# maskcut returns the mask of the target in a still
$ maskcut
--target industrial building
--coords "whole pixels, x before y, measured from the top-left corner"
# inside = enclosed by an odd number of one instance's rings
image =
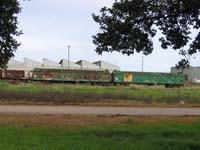
[[[78,70],[76,69],[81,69],[81,66],[75,63],[65,59],[63,59],[58,63],[63,67],[61,68],[69,69],[67,68],[72,69]]]
[[[182,70],[183,69],[178,69],[175,67],[171,67],[171,73],[179,73],[179,72],[184,74],[187,82],[192,83],[200,83],[200,67],[195,67],[191,66],[187,68],[186,68]]]
[[[7,65],[8,68],[6,69],[13,70],[24,70],[25,66],[24,68],[24,63],[14,60],[10,60]]]
[[[117,66],[116,66],[104,61],[97,61],[93,63],[90,62],[85,60],[81,60],[75,63],[67,60],[65,59],[63,59],[60,61],[58,63],[53,61],[46,58],[44,58],[42,59],[42,63],[32,60],[28,58],[24,58],[24,61],[22,62],[17,61],[12,59],[8,62],[7,66],[7,70],[25,70],[30,71],[34,69],[35,68],[45,68],[60,69],[64,69],[81,70],[108,70],[111,72],[115,70],[119,70],[121,69]]]
[[[108,70],[112,71],[117,70],[118,71],[121,69],[119,67],[110,63],[100,60],[100,61],[93,62],[93,64],[97,65],[98,67],[99,65],[99,69],[104,70]]]
[[[32,60],[28,58],[24,58],[24,67],[31,68],[29,69],[38,68],[42,68],[43,66],[43,64],[36,61]]]
[[[89,62],[85,60],[81,60],[75,63],[81,66],[81,69],[88,70],[99,70],[100,69],[99,66]]]
[[[58,62],[55,62],[45,58],[43,58],[43,67],[46,68],[50,68],[61,69],[62,67],[62,65],[57,63]]]

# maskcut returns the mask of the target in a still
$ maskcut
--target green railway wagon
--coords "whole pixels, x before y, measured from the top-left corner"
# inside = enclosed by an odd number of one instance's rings
[[[183,74],[179,73],[180,74],[164,73],[160,73],[142,72],[122,72],[116,71],[118,72],[113,72],[113,82],[117,84],[117,83],[120,84],[139,84],[156,85],[165,85],[166,87],[183,86],[185,81],[185,77]]]
[[[89,70],[77,70],[59,69],[51,69],[35,68],[33,71],[33,80],[42,81],[49,81],[66,82],[74,82],[79,83],[77,82],[83,83],[87,83],[85,82],[92,83],[109,83],[111,80],[111,76],[109,72],[107,71]]]

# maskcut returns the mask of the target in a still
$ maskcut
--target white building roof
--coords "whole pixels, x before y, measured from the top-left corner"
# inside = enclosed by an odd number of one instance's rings
[[[7,65],[7,70],[32,70],[32,68],[25,66],[23,65],[25,64],[16,60],[11,59],[11,61],[10,59]]]
[[[63,68],[67,69],[69,67],[69,69],[81,69],[81,66],[73,62],[66,60],[67,59],[62,59],[59,63]],[[68,66],[68,62],[69,62],[69,66]]]
[[[69,66],[69,69],[75,69],[92,70],[107,70],[111,71],[115,70],[119,70],[121,69],[117,66],[107,62],[103,61],[98,61],[91,63],[85,60],[81,60],[75,63],[67,60],[65,59],[63,59],[58,63],[45,58],[43,58],[43,64],[39,62],[32,60],[28,58],[24,58],[24,62],[23,63],[16,60],[11,59],[8,63],[7,66],[9,67],[6,69],[11,70],[31,70],[35,68],[47,68],[64,69],[68,69]],[[69,65],[68,67],[68,63],[69,61]]]
[[[7,66],[7,70],[27,70],[24,66],[24,64],[23,63],[13,59],[11,59],[10,61],[9,59]]]
[[[80,65],[82,69],[87,70],[98,70],[101,68],[99,66],[89,62],[85,60],[81,60],[75,63]]]
[[[59,69],[63,67],[58,63],[45,58],[43,58],[43,67],[46,68],[58,68]]]
[[[24,58],[24,66],[30,68],[42,68],[43,66],[43,64],[27,58]]]
[[[109,70],[113,71],[114,70],[118,70],[119,72],[120,68],[120,67],[117,66],[107,62],[101,60],[99,61],[93,62],[93,64],[98,65],[100,69],[105,70]]]
[[[9,59],[7,66],[10,67],[19,66],[23,66],[23,63],[13,59],[11,59],[10,61]]]

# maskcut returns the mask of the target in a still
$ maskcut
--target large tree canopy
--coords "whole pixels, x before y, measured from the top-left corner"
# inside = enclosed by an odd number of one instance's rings
[[[21,33],[22,32],[18,30],[17,25],[18,24],[16,15],[21,12],[20,11],[21,9],[18,1],[16,0],[0,0],[0,68],[5,68],[8,61],[8,60],[14,56],[14,54],[13,54],[17,49],[20,44],[17,42],[16,37],[17,35],[18,37]]]
[[[159,30],[162,34],[159,38],[159,40],[163,49],[171,48],[175,50],[179,50],[180,54],[185,56],[188,55],[192,55],[200,51],[200,0],[134,0],[130,1],[126,0],[118,2],[115,2],[111,8],[103,7],[100,11],[100,15],[93,14],[93,18],[100,26],[100,31],[97,35],[93,36],[93,41],[96,46],[96,53],[101,54],[104,52],[111,52],[115,51],[123,53],[128,55],[133,54],[136,52],[141,52],[146,55],[152,53],[153,49],[153,37],[157,34]],[[196,37],[192,38],[194,32],[196,32]],[[185,62],[183,64],[188,61],[182,60]]]

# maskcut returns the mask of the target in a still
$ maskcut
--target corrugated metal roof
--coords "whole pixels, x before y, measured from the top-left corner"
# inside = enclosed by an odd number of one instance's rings
[[[101,68],[99,69],[108,70],[115,70],[119,71],[120,69],[121,68],[117,66],[107,62],[100,60],[98,61],[92,63],[96,65],[97,65]]]
[[[58,63],[48,59],[44,58],[43,59],[43,67],[46,68],[58,68],[58,69],[62,68],[61,64]]]
[[[46,58],[43,58],[43,63],[38,62],[25,57],[24,60],[24,62],[20,62],[16,60],[10,60],[7,65],[8,65],[8,69],[18,70],[16,69],[23,70],[31,70],[34,68],[49,68],[68,69],[69,66],[69,69],[75,69],[92,70],[119,70],[121,69],[117,66],[107,62],[100,60],[92,63],[88,61],[84,60],[81,60],[75,63],[67,60],[66,59],[62,59],[59,63],[53,61]],[[69,65],[68,67],[68,63],[69,61]]]
[[[69,69],[81,69],[81,66],[73,62],[66,60],[67,59],[62,59],[59,63],[62,67],[67,69],[69,67]],[[68,66],[68,62],[69,62],[69,66]]]
[[[98,70],[101,68],[99,66],[85,60],[81,60],[75,63],[79,65],[80,65],[82,69],[88,70],[86,69],[93,70]]]
[[[29,59],[25,57],[24,58],[24,65],[25,67],[36,68],[42,68],[43,66],[43,64],[33,60]]]
[[[23,63],[13,59],[11,59],[10,61],[9,59],[7,66],[9,67],[13,66],[11,67],[16,66],[23,66]]]
[[[7,65],[8,69],[7,67],[7,70],[32,70],[32,68],[25,66],[24,67],[24,63],[18,61],[13,59],[9,60],[9,61]]]

